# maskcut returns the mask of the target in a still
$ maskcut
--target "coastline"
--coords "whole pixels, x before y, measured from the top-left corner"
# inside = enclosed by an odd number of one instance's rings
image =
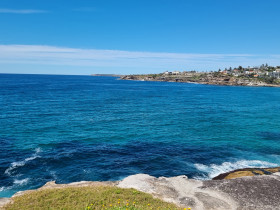
[[[11,161],[10,165],[7,165],[7,169],[6,170],[8,176],[8,172],[14,172],[15,177],[11,176],[10,176],[12,181],[16,182],[14,183],[19,183],[19,181],[26,181],[28,177],[32,182],[35,174],[33,175],[32,176],[33,170],[31,170],[30,165],[37,164],[39,165],[41,162],[41,157],[47,160],[46,153],[44,153],[44,147],[43,147],[41,152],[39,152],[40,148],[39,145],[37,149],[36,147],[35,153],[32,149],[27,155],[18,158],[21,158]],[[270,129],[274,127],[271,127],[263,128],[263,129],[261,133],[253,133],[254,132],[259,131],[259,127],[255,125],[256,129],[251,131],[257,138],[258,136],[260,140],[264,139],[263,143],[264,142],[269,142],[267,143],[273,142],[271,141],[275,142],[279,139],[278,136],[279,136],[277,130],[277,120],[275,124],[275,128],[276,129]],[[132,82],[118,81],[117,82],[115,78],[109,78],[108,81],[113,81],[117,83],[121,83],[124,87],[122,90],[126,89],[128,87],[132,84],[136,84],[134,85],[141,88],[134,88],[137,89],[145,89],[146,86],[151,86],[149,90],[155,90],[154,87],[163,85],[164,87],[168,86],[172,86],[172,90],[174,87],[175,93],[178,89],[178,85],[174,84],[174,85],[163,84],[158,83],[154,83],[155,85],[151,83],[147,84],[146,82],[142,83],[138,82]],[[156,141],[155,144],[145,144],[133,141],[132,141],[124,147],[126,147],[130,150],[126,150],[128,151],[132,151],[133,154],[138,154],[139,150],[138,151],[131,150],[131,145],[138,149],[140,148],[140,145],[143,149],[141,150],[143,151],[147,150],[147,148],[152,148],[151,152],[154,152],[157,148],[154,146],[158,144],[157,143]],[[22,177],[22,179],[17,179],[19,178],[15,176],[19,174],[21,174],[20,173],[22,169],[26,170],[24,172],[30,176]],[[267,115],[267,117],[258,116],[262,119],[264,118],[267,120],[262,122],[262,124],[265,125],[269,124],[270,119],[271,121],[270,115]],[[77,175],[79,172],[79,170],[76,170],[78,167],[75,169],[76,165],[71,162],[69,162],[69,166],[73,167],[74,175]],[[154,100],[159,101],[164,101],[166,100],[166,104],[172,104],[172,107],[179,109],[176,105],[177,103],[173,104],[171,103],[163,97],[161,98],[164,100],[158,100],[157,98]],[[237,137],[241,137],[249,131],[247,130],[243,133],[238,129],[236,129],[236,133],[238,133]],[[179,165],[178,164],[178,168],[175,168],[174,165],[170,167],[166,167],[166,168],[175,170],[177,169],[181,169],[185,166]],[[259,153],[260,156],[264,155],[277,154],[277,149],[276,152],[266,151],[266,153],[265,154]],[[92,178],[94,179],[86,178],[81,177],[83,178],[78,178],[78,180],[76,181],[83,180],[100,180],[97,178]],[[265,90],[264,93],[273,91],[277,92],[277,89],[273,89],[275,90],[265,88],[262,90]],[[99,168],[94,168],[89,164],[88,168],[89,168],[98,173]],[[251,91],[251,89],[254,90],[258,88],[241,88],[245,93],[247,90]],[[168,130],[166,124],[162,124],[163,132],[165,128],[169,133],[170,131],[169,127]],[[167,174],[159,173],[153,173],[158,176],[170,176]],[[142,161],[143,160],[147,160],[146,153],[143,152],[141,157],[143,157]],[[205,149],[206,151],[208,150],[212,151],[212,150],[208,148],[209,143],[207,142],[204,144],[206,145]],[[247,165],[240,166],[240,164],[238,168],[238,163],[234,165],[237,166],[233,169],[245,167],[247,167]],[[74,147],[72,148],[77,148],[77,143],[76,141],[72,144],[69,145]],[[170,114],[170,116],[175,114],[176,114],[176,112],[172,112],[172,109],[166,113]],[[164,106],[164,102],[161,106],[165,108],[161,110],[169,110],[168,107],[170,106]],[[247,103],[247,99],[246,99],[243,105],[252,104],[252,102],[256,102],[253,99],[251,103]],[[39,178],[43,177],[45,172],[43,171],[41,174],[37,175],[37,179],[39,176]],[[251,119],[255,119],[256,114],[252,111],[251,114],[252,112]],[[229,88],[212,88],[214,89],[216,90],[218,89],[222,91]],[[207,161],[204,163],[206,167],[210,168],[211,167]],[[223,125],[224,121],[218,118],[218,122],[222,123],[218,125]],[[116,125],[120,125],[119,118],[116,118]],[[266,111],[267,106],[263,106],[263,109],[256,109],[259,110]],[[166,156],[167,154],[168,154],[166,150],[156,150],[157,151],[163,151]],[[64,171],[59,175],[68,174],[68,171]],[[115,83],[112,83],[112,84],[108,90],[111,90],[111,87],[115,87]],[[79,153],[78,154],[75,159],[81,160]],[[45,181],[39,183],[41,184],[36,186],[41,186],[47,182]],[[170,159],[174,153],[172,152],[167,157]],[[187,125],[187,122],[186,124],[182,124],[182,129],[186,129],[185,125]],[[153,164],[153,159],[148,159],[150,164]],[[201,112],[198,112],[197,118],[204,115],[201,115]],[[54,149],[54,154],[59,154],[59,152],[57,152],[58,151]],[[86,153],[83,151],[88,151],[88,149],[86,146],[86,150],[81,150],[81,152]],[[205,89],[211,88],[210,86],[209,87],[205,86],[202,88]],[[227,116],[229,115],[224,115],[228,117],[224,117],[227,119],[231,119],[232,120],[233,119]],[[160,144],[162,148],[166,148],[164,144]],[[179,161],[178,161],[174,159],[174,163],[176,163],[180,162],[180,158]],[[53,178],[46,180],[48,181],[54,179],[59,180],[54,177]],[[150,113],[155,110],[148,110],[147,113]],[[65,150],[65,151],[69,152],[69,148],[68,146]],[[185,153],[179,150],[180,154],[181,154],[185,155]],[[234,97],[235,101],[238,101],[238,97]],[[136,104],[138,103],[138,98],[135,98]],[[254,111],[254,107],[250,106],[250,109]],[[82,148],[83,144],[78,144],[78,146]],[[108,150],[108,154],[112,153],[112,150]],[[221,158],[228,157],[229,156],[222,155]],[[175,97],[174,98],[178,99],[181,95],[179,95]],[[223,107],[224,106],[228,105],[226,103],[222,103]],[[178,145],[178,147],[182,147],[183,143]],[[178,122],[175,117],[173,122]],[[242,110],[246,112],[248,109],[246,108]],[[216,109],[216,111],[220,113],[220,109]],[[184,174],[184,172],[180,172],[176,174]],[[277,106],[277,99],[276,102],[273,106]],[[145,173],[149,173],[150,174],[154,172],[152,172],[148,171]],[[200,97],[195,98],[199,100],[196,101],[200,101]],[[199,84],[198,82],[191,82],[189,83],[194,83]],[[240,110],[236,110],[236,113],[239,113]],[[240,88],[237,88],[236,88],[238,93]],[[150,96],[146,98],[148,98],[148,102],[150,100]],[[258,103],[256,103],[256,107],[259,107]],[[221,109],[221,114],[225,114],[226,112],[222,113],[223,109],[222,111]],[[36,179],[34,179],[34,182],[38,183]],[[257,186],[261,183],[257,182],[256,185]],[[159,96],[165,96],[163,95],[167,92],[162,92],[165,93]],[[180,123],[179,123],[175,123],[173,124],[180,125]],[[95,159],[90,156],[89,159]],[[259,102],[263,101],[263,99],[260,99]],[[71,80],[69,84],[73,84]],[[96,152],[98,155],[100,150]],[[217,163],[213,161],[213,164],[217,164]],[[190,107],[192,108],[193,104],[192,103]],[[242,145],[237,142],[237,145]],[[271,166],[263,166],[266,167],[273,167]],[[186,85],[187,89],[190,87]],[[255,124],[257,125],[260,123],[258,122]],[[236,138],[241,141],[242,139]],[[235,94],[238,96],[239,94],[240,93]],[[124,96],[128,97],[127,96],[126,93]],[[164,115],[168,117],[170,117],[168,115]],[[209,122],[213,122],[210,119]],[[229,129],[230,132],[233,129]],[[127,134],[127,131],[123,132]],[[208,137],[208,134],[204,136]],[[93,154],[93,151],[89,153]],[[188,152],[189,155],[192,152]],[[209,158],[209,155],[205,157]],[[85,159],[85,162],[89,160]],[[135,165],[135,162],[131,163]],[[144,167],[147,164],[143,164]],[[17,165],[17,168],[13,167]],[[110,173],[104,173],[105,175]],[[203,183],[207,181],[202,181],[202,183]],[[135,113],[140,113],[138,112],[132,112]],[[149,119],[154,119],[152,118],[146,118]],[[158,121],[154,121],[159,122],[162,118]],[[90,79],[89,77],[85,79]],[[119,92],[120,92],[118,88],[117,90]],[[49,98],[52,99],[53,96]],[[269,101],[270,97],[269,99],[265,101]],[[277,119],[276,117],[272,119]],[[118,159],[118,157],[120,156],[116,155]],[[270,161],[268,162],[274,162],[272,161],[268,160]],[[258,166],[254,165],[256,166],[254,167],[260,167]],[[169,82],[173,82],[171,81],[166,81]],[[89,87],[92,89],[92,86]],[[230,88],[231,89],[236,89],[234,88]],[[83,98],[87,98],[85,97],[80,97]],[[84,123],[87,124],[91,124],[89,123]],[[33,161],[31,163],[30,159],[31,160]],[[191,87],[195,87],[194,85]],[[91,110],[90,108],[87,110]],[[44,112],[42,113],[46,113],[48,112]],[[245,115],[246,117],[249,115]],[[241,121],[237,121],[235,122],[239,122]],[[177,154],[179,154],[178,152],[177,152],[176,150]],[[88,154],[84,156],[88,156]],[[112,174],[114,175],[114,171]],[[155,123],[152,125],[157,124]],[[234,124],[237,125],[238,123]],[[227,127],[231,128],[230,126]],[[224,91],[227,92],[227,91],[228,90]],[[231,115],[234,116],[234,115],[235,114]],[[215,133],[215,132],[216,131],[212,132]],[[176,134],[173,135],[176,136]],[[270,146],[270,144],[267,145]],[[183,150],[184,149],[180,150],[183,151]],[[17,152],[17,150],[14,151]],[[104,152],[104,150],[101,151]],[[61,157],[64,158],[64,156]],[[154,168],[151,169],[154,170]],[[107,82],[107,77],[106,80]],[[153,93],[155,92],[150,92]],[[188,97],[190,96],[185,96]],[[275,96],[274,99],[276,98]],[[84,103],[79,103],[82,104]],[[144,103],[147,104],[149,103]],[[132,118],[127,118],[130,119]],[[20,142],[22,141],[17,141]],[[94,150],[89,150],[92,151]],[[121,151],[123,150],[118,150]],[[19,154],[21,153],[16,153]],[[246,153],[245,156],[246,158]],[[72,160],[75,158],[71,159]],[[101,161],[96,161],[99,162]],[[227,167],[230,168],[232,167]],[[211,180],[206,180],[209,181]]]
[[[168,82],[186,83],[195,84],[212,85],[223,86],[239,86],[260,87],[280,87],[280,84],[269,84],[259,80],[259,79],[254,78],[252,79],[248,79],[231,77],[223,75],[220,77],[211,78],[207,77],[196,78],[179,75],[179,76],[174,75],[170,76],[166,76],[162,74],[156,74],[152,75],[128,75],[122,76],[118,79],[123,80],[143,81],[147,81]]]
[[[146,174],[138,174],[129,176],[119,181],[106,182],[88,181],[84,181],[65,184],[57,184],[53,181],[47,183],[39,189],[22,191],[18,192],[10,198],[0,198],[0,209],[5,209],[5,205],[13,202],[13,199],[19,196],[22,196],[29,193],[47,189],[58,189],[72,187],[87,187],[112,186],[122,188],[132,188],[142,192],[152,194],[155,198],[159,198],[167,202],[173,203],[181,207],[186,206],[190,206],[192,210],[217,209],[223,210],[238,209],[249,209],[253,208],[260,209],[279,209],[280,203],[278,196],[280,192],[280,167],[263,169],[259,168],[249,169],[241,169],[226,173],[227,175],[239,171],[257,171],[270,170],[270,174],[263,173],[255,174],[251,174],[244,176],[226,178],[224,174],[219,175],[220,179],[204,180],[188,179],[188,177],[183,175],[174,177],[161,177],[157,178]]]

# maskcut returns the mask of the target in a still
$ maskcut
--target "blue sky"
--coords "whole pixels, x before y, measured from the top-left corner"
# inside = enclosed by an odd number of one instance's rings
[[[268,63],[272,65],[280,65],[280,29],[279,0],[146,0],[52,0],[44,1],[32,0],[0,0],[0,73],[30,73],[73,74],[109,73],[124,74],[149,73],[162,72],[166,70],[214,70],[231,66],[253,66]]]

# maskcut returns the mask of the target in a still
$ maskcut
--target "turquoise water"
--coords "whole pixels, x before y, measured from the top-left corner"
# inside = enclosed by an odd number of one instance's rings
[[[209,179],[223,172],[246,167],[272,167],[280,164],[280,102],[280,88],[250,87],[233,87],[178,83],[130,81],[122,81],[112,77],[70,76],[32,75],[18,75],[0,74],[0,197],[10,196],[20,190],[30,189],[40,187],[48,181],[54,180],[58,183],[65,183],[84,180],[118,180],[132,174],[145,173],[155,176],[173,176],[185,174],[190,177],[200,179]]]

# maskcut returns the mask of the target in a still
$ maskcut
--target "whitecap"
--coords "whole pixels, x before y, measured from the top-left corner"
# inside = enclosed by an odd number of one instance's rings
[[[10,191],[16,189],[17,189],[17,187],[23,186],[28,184],[30,180],[29,178],[27,178],[20,180],[21,179],[16,179],[14,180],[12,185],[10,186],[4,186],[0,187],[0,190],[1,196],[5,197],[7,197],[7,194],[6,193],[10,194]],[[4,196],[3,195],[2,193],[4,192]]]
[[[42,151],[41,148],[36,148],[35,150],[35,154],[36,152],[37,154],[41,152]]]
[[[37,155],[41,152],[41,149],[40,148],[36,148],[35,151],[35,152],[32,156],[27,158],[22,161],[15,162],[11,163],[10,167],[6,169],[4,173],[7,175],[11,176],[12,175],[12,171],[17,168],[20,167],[24,166],[27,162],[31,161],[41,156]]]
[[[29,182],[29,178],[27,178],[20,180],[16,179],[12,182],[16,185],[21,185],[19,186],[25,185]]]
[[[11,187],[13,186],[8,186],[6,187],[0,187],[0,192],[7,191],[13,188]]]
[[[277,167],[278,165],[274,163],[266,162],[268,161],[252,160],[238,160],[240,161],[232,162],[225,162],[219,165],[215,164],[206,165],[202,164],[195,164],[193,165],[197,168],[196,169],[207,174],[207,176],[203,175],[194,177],[194,178],[199,179],[211,179],[219,175],[220,174],[228,172],[239,169],[246,168],[256,168]]]

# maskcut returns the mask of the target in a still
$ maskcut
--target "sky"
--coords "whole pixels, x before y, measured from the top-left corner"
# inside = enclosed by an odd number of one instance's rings
[[[76,74],[80,75],[95,74],[133,74],[156,73],[175,70],[184,71],[192,70],[209,71],[238,66],[256,66],[266,63],[273,66],[280,65],[280,17],[279,13],[280,5],[280,0],[138,0],[50,0],[46,1],[30,0],[0,0],[0,73],[65,74]]]

